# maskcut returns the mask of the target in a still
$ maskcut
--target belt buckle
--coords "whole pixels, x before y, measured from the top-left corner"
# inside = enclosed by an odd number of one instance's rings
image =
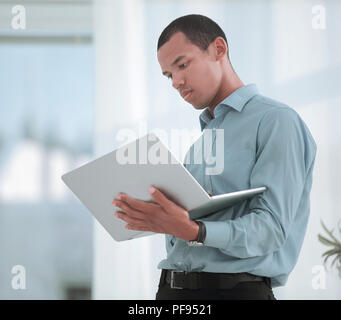
[[[177,273],[185,273],[185,271],[171,270],[171,276],[170,287],[173,289],[183,289],[183,287],[176,287],[174,284],[174,274]]]

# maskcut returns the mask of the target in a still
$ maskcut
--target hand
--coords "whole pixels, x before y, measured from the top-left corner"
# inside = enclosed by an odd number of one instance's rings
[[[159,190],[155,186],[148,189],[154,202],[147,202],[134,199],[125,194],[121,193],[115,198],[112,204],[122,209],[125,212],[119,211],[115,211],[115,216],[127,222],[126,228],[131,230],[150,231],[157,233],[169,234],[173,236],[187,241],[194,240],[197,238],[199,227],[195,222],[191,220],[187,211],[170,200]]]

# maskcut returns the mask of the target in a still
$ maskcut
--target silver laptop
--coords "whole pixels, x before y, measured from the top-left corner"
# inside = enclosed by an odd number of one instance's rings
[[[188,171],[172,154],[162,141],[152,132],[142,137],[71,171],[62,176],[63,181],[112,237],[115,241],[122,241],[155,234],[154,232],[128,230],[124,228],[127,223],[114,216],[114,212],[121,209],[111,205],[118,193],[123,192],[132,197],[144,201],[153,201],[147,189],[152,185],[161,190],[168,198],[187,210],[192,220],[203,217],[252,197],[265,191],[266,187],[261,187],[224,194],[211,197]]]

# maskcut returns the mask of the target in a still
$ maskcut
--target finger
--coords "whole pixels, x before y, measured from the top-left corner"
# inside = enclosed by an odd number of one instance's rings
[[[151,231],[148,227],[142,226],[130,225],[132,224],[127,224],[125,227],[125,228],[130,230],[145,231]]]
[[[175,206],[176,204],[172,201],[167,198],[160,190],[152,186],[148,189],[148,190],[152,197],[154,201],[158,203],[163,209],[167,211],[167,209],[169,210],[170,208]]]
[[[123,212],[119,211],[116,211],[115,214],[116,217],[130,224],[138,226],[144,226],[145,224],[145,222],[143,220],[132,218],[127,215]]]
[[[154,203],[148,202],[143,201],[132,198],[125,194],[119,194],[115,201],[118,199],[119,201],[123,201],[128,204],[131,208],[136,210],[139,211],[147,213],[154,212],[156,206],[157,208],[158,206],[158,205]]]
[[[126,202],[118,200],[116,200],[113,203],[116,207],[120,208],[128,215],[133,218],[137,219],[142,220],[145,218],[145,214],[142,212],[130,207]]]

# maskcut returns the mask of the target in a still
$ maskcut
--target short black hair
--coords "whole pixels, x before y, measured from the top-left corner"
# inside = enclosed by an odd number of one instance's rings
[[[206,51],[208,47],[217,37],[221,37],[228,43],[224,32],[216,22],[209,18],[205,16],[196,14],[190,14],[178,18],[171,22],[163,31],[158,39],[157,50],[167,42],[175,33],[180,32],[184,33],[184,34],[190,42],[198,47],[203,51]],[[227,56],[229,60],[229,50],[227,50]]]

